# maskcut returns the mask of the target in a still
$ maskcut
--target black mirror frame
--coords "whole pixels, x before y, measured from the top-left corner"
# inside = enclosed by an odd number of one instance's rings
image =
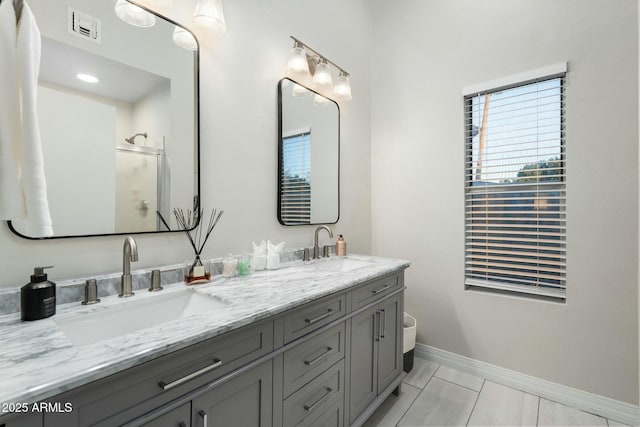
[[[282,197],[282,182],[281,178],[283,173],[283,136],[282,121],[283,117],[282,104],[282,87],[283,81],[287,80],[304,88],[315,94],[322,96],[321,94],[290,78],[286,77],[279,81],[277,86],[278,112],[278,133],[277,137],[278,151],[277,193],[277,218],[279,223],[284,226],[303,226],[327,224],[336,224],[340,218],[340,153],[341,135],[340,108],[338,102],[326,97],[329,101],[334,103],[338,111],[338,168],[337,172],[338,176],[338,186],[337,190],[338,206],[337,218],[332,222],[327,222],[303,224],[287,224],[282,219],[281,201]]]
[[[172,24],[182,28],[192,34],[197,45],[194,58],[194,91],[195,95],[194,99],[195,117],[194,129],[196,159],[195,164],[197,171],[196,185],[194,197],[194,202],[201,206],[201,179],[200,168],[201,164],[200,153],[200,109],[199,90],[200,84],[199,80],[200,74],[200,70],[199,66],[200,60],[200,43],[193,33],[187,28],[181,25],[175,21],[147,8],[143,5],[139,4],[135,1],[131,1],[131,3],[163,19]],[[7,225],[10,231],[21,238],[38,241],[88,237],[112,236],[135,235],[182,232],[185,231],[180,229],[172,230],[159,230],[153,231],[101,233],[94,234],[76,235],[53,236],[47,237],[27,236],[17,231],[11,221],[6,221]],[[197,219],[194,229],[199,225],[200,218]]]

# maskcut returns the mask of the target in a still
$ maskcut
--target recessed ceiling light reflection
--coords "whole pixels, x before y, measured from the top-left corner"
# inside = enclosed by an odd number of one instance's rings
[[[100,80],[96,77],[92,75],[81,73],[80,73],[75,76],[80,80],[90,83],[98,83],[99,81]]]

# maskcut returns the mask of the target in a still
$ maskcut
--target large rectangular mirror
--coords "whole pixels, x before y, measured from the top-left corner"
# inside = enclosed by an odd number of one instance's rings
[[[143,27],[130,25],[115,14],[116,0],[30,0],[29,4],[42,35],[42,49],[37,104],[50,210],[54,232],[53,238],[167,231],[177,228],[171,210],[175,207],[190,208],[199,196],[198,101],[198,53],[195,38],[186,48],[176,45],[176,24],[158,15],[149,15],[154,25]],[[43,237],[29,234],[25,224],[15,221],[9,224],[12,230],[23,237],[38,239]]]
[[[340,117],[338,104],[331,100],[285,77],[278,84],[279,118],[279,135],[278,154],[279,160],[278,183],[278,219],[281,224],[290,226],[301,225],[336,223],[339,218]]]

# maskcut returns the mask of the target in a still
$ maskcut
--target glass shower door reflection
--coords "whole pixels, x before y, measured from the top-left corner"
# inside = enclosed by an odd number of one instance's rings
[[[158,188],[158,154],[120,150],[116,150],[116,201],[115,228],[116,232],[124,232],[128,230],[153,231],[157,230]]]

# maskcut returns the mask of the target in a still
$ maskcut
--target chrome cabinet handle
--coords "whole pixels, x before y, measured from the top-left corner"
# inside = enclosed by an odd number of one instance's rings
[[[380,334],[380,315],[379,311],[376,311],[374,315],[374,335],[375,341],[380,341],[379,332]]]
[[[216,358],[213,364],[187,375],[172,382],[168,383],[162,381],[158,384],[164,391],[169,390],[190,380],[203,374],[213,370],[221,366],[223,363],[221,360]]]
[[[380,336],[381,338],[385,338],[386,320],[386,313],[384,309],[381,309],[380,312],[381,312],[380,323],[380,331],[381,329]]]
[[[304,409],[309,412],[313,411],[313,410],[327,399],[333,390],[329,387],[326,387],[326,391],[317,401],[310,405],[304,405]]]
[[[388,285],[386,285],[381,288],[374,290],[371,291],[371,293],[375,295],[379,293],[383,292],[390,288],[390,286]]]
[[[317,363],[319,361],[326,357],[333,349],[332,347],[327,347],[327,351],[322,354],[314,359],[310,361],[305,360],[304,363],[306,365],[310,366],[310,367]]]
[[[333,309],[328,309],[326,313],[319,316],[315,318],[311,319],[305,319],[305,322],[310,325],[315,323],[328,317],[332,315],[333,313]]]
[[[198,413],[202,419],[203,423],[203,427],[208,427],[208,415],[204,410],[200,410]]]

